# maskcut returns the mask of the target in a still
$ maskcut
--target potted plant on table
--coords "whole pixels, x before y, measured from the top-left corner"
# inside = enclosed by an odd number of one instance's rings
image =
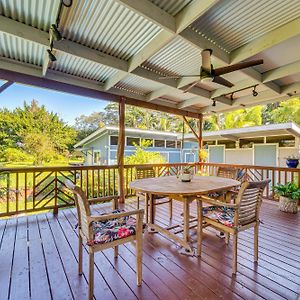
[[[292,155],[285,158],[286,159],[286,163],[287,167],[292,168],[297,168],[297,167],[299,163],[299,156]]]
[[[279,184],[275,186],[274,187],[275,191],[279,196],[279,209],[282,211],[292,213],[297,213],[298,211],[298,202],[300,198],[300,188],[297,184],[290,182],[289,183],[282,185],[284,184]]]
[[[182,182],[190,182],[192,180],[193,174],[193,166],[185,166],[182,170],[180,175],[179,177]]]

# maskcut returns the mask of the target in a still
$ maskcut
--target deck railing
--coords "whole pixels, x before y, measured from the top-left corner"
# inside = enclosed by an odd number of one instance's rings
[[[83,189],[91,203],[113,200],[118,198],[118,165],[110,166],[82,166],[48,167],[8,168],[0,168],[0,217],[46,210],[52,210],[56,213],[59,208],[69,207],[74,205],[73,195],[65,188],[64,182],[67,178],[71,180]],[[245,165],[236,165],[205,163],[196,163],[192,164],[182,163],[177,163],[173,164],[156,164],[152,165],[155,170],[156,176],[162,176],[177,175],[182,168],[187,165],[192,165],[195,171],[204,175],[216,175],[218,166],[228,166],[236,168],[243,171],[247,180],[262,180],[268,178],[272,180],[267,189],[265,196],[270,199],[275,199],[273,188],[276,183],[285,183],[289,181],[296,181],[300,186],[300,169],[295,169]],[[134,191],[129,187],[129,183],[135,179],[135,165],[126,165],[124,169],[125,185],[125,193],[127,197],[134,195]]]
[[[277,167],[261,166],[250,165],[228,164],[206,163],[201,163],[201,170],[203,174],[212,175],[216,175],[218,167],[225,166],[238,169],[244,176],[244,179],[250,181],[259,181],[267,179],[271,180],[270,184],[266,187],[265,196],[266,198],[272,200],[277,200],[274,191],[274,186],[278,184],[285,184],[288,182],[294,182],[300,186],[300,169],[296,168]]]
[[[86,194],[90,202],[94,203],[113,200],[118,198],[118,165],[104,166],[75,166],[53,167],[4,168],[0,168],[0,217],[31,212],[47,210],[53,210],[57,212],[59,208],[69,207],[74,205],[74,200],[73,196],[65,187],[64,180],[69,179],[79,186]],[[156,172],[156,176],[161,176],[176,175],[181,167],[188,164],[157,164],[153,166]],[[125,171],[125,196],[134,196],[134,191],[129,188],[129,183],[135,179],[135,165],[126,165],[124,169]],[[196,164],[193,165],[196,169]]]

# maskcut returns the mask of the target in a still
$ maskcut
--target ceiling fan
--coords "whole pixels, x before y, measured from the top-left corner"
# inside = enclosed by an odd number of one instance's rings
[[[170,76],[160,77],[160,79],[177,79],[191,77],[199,77],[199,79],[190,84],[188,88],[183,92],[187,92],[195,85],[200,82],[214,82],[230,88],[235,85],[221,76],[222,75],[227,74],[235,71],[258,65],[263,64],[263,59],[244,62],[241,62],[236,64],[218,68],[214,69],[211,63],[211,56],[213,51],[210,49],[205,49],[201,52],[202,60],[202,65],[200,69],[200,74],[194,75]]]

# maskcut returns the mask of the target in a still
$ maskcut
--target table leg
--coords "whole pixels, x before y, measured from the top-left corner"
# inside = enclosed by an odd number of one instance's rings
[[[149,209],[149,224],[150,224],[149,228],[149,232],[156,232],[156,230],[152,228],[151,229],[151,224],[155,224],[155,209],[154,200],[154,196],[153,194],[149,194],[148,197],[150,206]]]
[[[189,216],[190,218],[189,213],[189,202],[187,199],[183,202],[184,208],[184,222],[183,226],[184,232],[184,241],[187,242],[189,241]]]

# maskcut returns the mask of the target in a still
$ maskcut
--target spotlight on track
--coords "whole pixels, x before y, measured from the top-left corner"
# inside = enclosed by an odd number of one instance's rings
[[[57,59],[56,58],[50,49],[47,49],[49,59],[51,62],[55,62]]]
[[[62,40],[62,36],[58,29],[57,30],[57,26],[54,24],[52,24],[51,27],[51,32],[53,37],[55,41],[58,41]]]
[[[70,0],[62,0],[62,4],[66,7],[71,7],[72,6],[72,2],[74,1]]]
[[[214,99],[213,102],[212,106],[215,107],[216,105],[216,101]]]
[[[257,97],[258,96],[258,92],[256,90],[256,86],[254,86],[253,89],[252,93],[253,97]]]

